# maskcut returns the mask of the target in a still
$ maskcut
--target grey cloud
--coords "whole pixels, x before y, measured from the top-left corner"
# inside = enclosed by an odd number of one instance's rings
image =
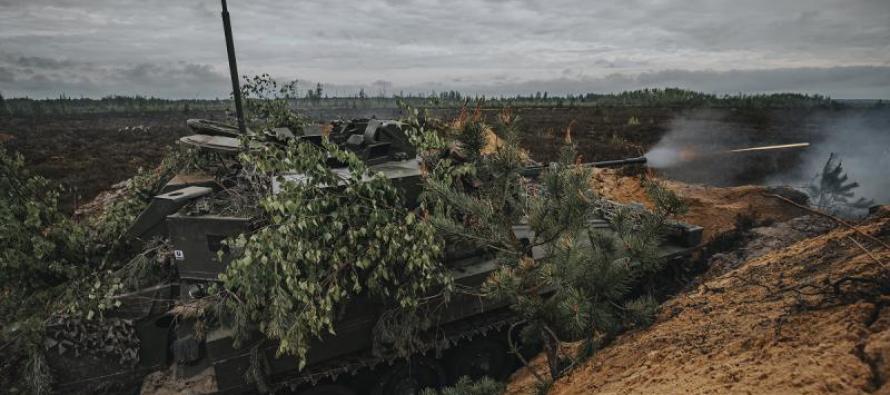
[[[555,94],[577,94],[591,92],[603,93],[645,88],[679,87],[717,94],[795,92],[815,94],[827,94],[837,98],[887,98],[890,91],[890,67],[866,67],[802,68],[714,71],[668,70],[635,74],[614,73],[603,77],[585,78],[564,78],[484,85],[464,86],[463,89],[489,95],[508,94],[519,94],[538,91],[548,91]],[[420,91],[428,90],[432,86],[414,88]]]
[[[13,71],[11,69],[4,67],[0,66],[0,83],[11,83],[15,80]]]
[[[725,93],[750,92],[786,92],[821,93],[844,98],[858,97],[871,98],[884,98],[890,91],[890,67],[863,66],[858,67],[808,68],[795,68],[756,70],[706,71],[696,72],[681,70],[671,70],[654,73],[644,73],[636,78],[639,83],[645,85],[666,84],[670,86],[681,86],[708,92]]]
[[[18,58],[13,62],[16,64],[23,67],[30,67],[48,69],[59,69],[73,66],[75,62],[65,59],[57,59],[34,56],[23,56]]]
[[[97,63],[67,61],[49,58],[45,58],[38,62],[18,62],[19,58],[0,57],[0,91],[9,96],[53,97],[63,93],[70,96],[89,96],[96,97],[114,94],[171,97],[221,97],[228,94],[226,75],[209,65],[182,62],[170,63],[150,63],[101,65]],[[67,65],[63,68],[57,66],[62,63]]]
[[[505,88],[539,85],[551,80],[550,92],[569,88],[579,83],[608,88],[671,81],[711,90],[760,85],[751,79],[736,83],[719,81],[705,71],[683,76],[682,70],[714,70],[718,74],[734,70],[830,70],[844,66],[890,66],[890,3],[885,0],[747,0],[711,0],[595,2],[580,0],[359,0],[304,2],[283,0],[229,0],[242,74],[270,73],[282,78],[321,82],[342,86],[363,86],[377,80],[391,81],[394,87],[438,87],[455,82],[467,89],[493,89],[491,81],[511,81]],[[0,0],[0,52],[34,64],[3,63],[23,82],[35,79],[25,76],[25,67],[52,80],[51,68],[70,78],[77,77],[65,68],[82,69],[95,90],[108,89],[111,94],[149,85],[153,92],[183,92],[212,97],[226,91],[226,84],[214,85],[227,68],[217,0]],[[776,71],[756,77],[773,81],[780,86],[801,86],[801,75]],[[828,84],[816,71],[803,72],[832,91],[822,92],[836,96],[856,91],[839,83]],[[7,81],[1,89],[27,93],[33,85]],[[171,84],[151,84],[166,77],[188,86],[165,88]],[[852,74],[841,79],[857,85],[863,79]],[[76,63],[53,69],[46,61]],[[178,76],[164,76],[166,71],[177,72]],[[735,78],[731,74],[719,74],[720,78]],[[751,72],[742,72],[739,78],[747,78]]]

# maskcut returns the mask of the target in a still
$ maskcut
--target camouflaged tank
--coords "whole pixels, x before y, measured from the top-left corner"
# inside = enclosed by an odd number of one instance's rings
[[[275,357],[276,345],[259,335],[237,348],[233,346],[233,332],[224,326],[208,329],[186,314],[158,313],[158,305],[153,305],[143,317],[141,354],[155,368],[165,361],[172,363],[177,380],[187,381],[210,376],[218,393],[256,393],[259,384],[248,378],[247,370],[259,363],[264,373],[262,387],[278,392],[341,395],[368,394],[412,394],[425,387],[437,387],[452,383],[462,376],[504,378],[518,366],[507,348],[505,331],[517,319],[505,305],[467,295],[454,295],[446,307],[436,313],[437,326],[427,333],[426,343],[408,360],[375,351],[374,330],[384,311],[379,303],[360,298],[350,302],[340,314],[335,324],[337,334],[317,339],[311,347],[305,368],[298,371],[296,359],[289,356]],[[225,180],[226,171],[210,176],[177,176],[167,183],[162,194],[156,196],[128,232],[129,237],[146,240],[157,237],[169,238],[179,279],[175,284],[155,291],[171,293],[180,308],[198,303],[232,258],[223,240],[256,228],[257,212],[231,209],[227,201],[239,196]],[[371,170],[385,174],[402,191],[408,208],[416,206],[422,186],[420,160],[398,121],[369,119],[334,122],[297,133],[283,127],[265,132],[270,140],[302,139],[318,142],[325,133],[337,144],[357,154]],[[458,286],[478,287],[498,265],[488,253],[456,246],[446,246],[446,263]],[[214,122],[191,120],[188,125],[198,133],[181,139],[181,143],[208,151],[234,162],[241,143],[236,129]],[[660,251],[666,260],[684,260],[701,241],[702,228],[675,222]],[[585,164],[589,166],[611,166],[645,162],[644,158]],[[532,239],[528,226],[515,225],[514,231],[518,239]],[[544,167],[525,168],[525,176],[535,177]],[[608,221],[596,220],[590,225],[609,231]],[[284,174],[285,179],[298,179],[300,174]],[[278,184],[274,181],[271,193],[277,193]],[[532,256],[539,258],[543,251],[535,250]],[[348,170],[334,168],[335,173]]]

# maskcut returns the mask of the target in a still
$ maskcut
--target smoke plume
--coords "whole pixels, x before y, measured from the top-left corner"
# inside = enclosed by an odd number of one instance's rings
[[[878,203],[890,203],[890,111],[869,110],[824,119],[814,133],[815,144],[809,149],[795,168],[790,171],[775,175],[766,181],[770,184],[781,184],[797,186],[804,186],[812,182],[819,173],[832,153],[838,156],[850,181],[858,182],[860,186],[853,191],[857,196],[872,199]]]
[[[856,196],[874,200],[878,203],[890,203],[890,109],[884,108],[806,111],[808,110],[781,110],[742,114],[712,110],[687,113],[677,117],[670,123],[668,133],[646,154],[650,166],[668,177],[690,182],[722,186],[747,184],[786,185],[802,188],[811,183],[822,169],[832,152],[838,156],[850,181],[858,182],[861,186],[854,190]],[[809,142],[810,146],[805,148],[729,153],[729,150],[766,145],[796,143]]]
[[[750,146],[755,143],[745,124],[734,122],[728,118],[728,113],[717,110],[703,110],[686,113],[673,119],[670,123],[668,132],[646,155],[650,167],[658,170],[669,177],[688,182],[695,182],[721,186],[732,185],[746,182],[744,175],[750,166],[740,162],[748,157],[744,155],[725,156],[724,151]]]

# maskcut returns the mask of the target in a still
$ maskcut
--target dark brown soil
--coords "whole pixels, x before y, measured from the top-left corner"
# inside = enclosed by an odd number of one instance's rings
[[[107,189],[114,184],[129,178],[141,168],[150,169],[157,166],[167,150],[178,138],[190,134],[185,124],[186,119],[198,117],[220,118],[221,114],[169,113],[150,113],[146,114],[87,114],[72,116],[48,116],[38,119],[26,118],[0,119],[0,143],[12,150],[23,154],[31,170],[60,184],[64,189],[61,198],[61,207],[70,211],[94,198],[99,192]],[[141,126],[142,130],[122,130]]]
[[[0,143],[25,155],[28,164],[38,173],[65,186],[61,205],[69,210],[92,199],[101,191],[133,175],[139,167],[150,168],[159,164],[166,147],[175,143],[178,138],[189,133],[185,123],[188,118],[225,119],[225,114],[221,111],[210,113],[191,112],[90,114],[74,115],[44,115],[39,118],[0,118]],[[537,107],[519,108],[514,111],[519,117],[522,143],[533,159],[544,162],[554,160],[568,128],[584,162],[640,156],[653,146],[681,120],[721,128],[747,144],[774,144],[802,141],[816,141],[818,121],[856,110],[802,109],[731,109],[709,110],[660,107]],[[740,171],[720,185],[737,185],[760,182],[770,174],[793,167],[799,158],[794,154],[783,153],[738,158]],[[687,171],[682,174],[667,174],[673,178],[715,184],[714,180],[696,179],[696,173]],[[496,122],[497,108],[482,111],[489,122]],[[457,110],[434,110],[439,116],[448,117]],[[697,163],[693,168],[708,169],[711,163]],[[125,131],[121,129],[142,126],[147,130]],[[389,110],[374,115],[395,115]]]

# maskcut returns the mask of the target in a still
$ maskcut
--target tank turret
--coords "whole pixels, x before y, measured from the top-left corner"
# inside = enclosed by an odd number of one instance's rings
[[[275,346],[267,343],[260,348],[260,356],[269,368],[269,377],[279,385],[308,390],[318,383],[336,384],[340,389],[385,388],[404,385],[411,380],[417,385],[441,386],[458,378],[449,372],[466,373],[472,363],[462,356],[468,352],[480,352],[482,360],[475,369],[492,376],[504,377],[517,363],[508,358],[502,336],[484,336],[502,331],[517,319],[504,304],[458,294],[438,315],[436,333],[430,335],[429,349],[443,357],[438,359],[418,358],[409,363],[372,352],[374,328],[385,309],[371,300],[354,300],[347,306],[341,320],[335,323],[337,334],[318,339],[311,348],[305,369],[299,370],[293,357],[275,357]],[[143,237],[164,235],[172,241],[179,278],[179,304],[199,303],[233,257],[223,240],[256,228],[255,213],[220,212],[212,209],[218,193],[224,192],[220,182],[193,176],[189,178],[177,177],[167,185],[166,193],[158,195],[131,231],[131,235]],[[300,139],[320,145],[323,135],[342,148],[353,152],[365,162],[369,171],[382,173],[402,191],[407,208],[415,207],[421,188],[421,161],[397,120],[357,119],[333,122],[296,133],[286,127],[265,131],[270,144],[286,143],[289,139]],[[250,367],[253,343],[234,348],[232,332],[223,326],[204,333],[193,320],[181,319],[177,323],[171,343],[178,374],[185,377],[212,372],[220,392],[238,393],[253,390],[255,385],[245,380],[244,372]],[[466,287],[478,287],[498,265],[488,253],[447,245],[446,262],[456,283]],[[240,148],[241,141],[232,134],[235,129],[201,121],[190,121],[189,125],[200,134],[181,138],[183,144],[229,156]],[[668,239],[660,249],[665,259],[682,259],[701,241],[701,227],[673,222]],[[645,157],[622,160],[586,163],[579,166],[615,166],[645,163]],[[274,178],[270,193],[278,193],[282,181],[301,182],[301,173],[286,173]],[[531,239],[529,226],[518,224],[513,228],[517,239]],[[548,166],[530,166],[522,174],[534,178]],[[334,172],[346,174],[349,170],[333,162],[328,164]],[[610,225],[604,219],[590,225],[608,231]],[[417,360],[438,368],[431,370],[416,366]],[[537,249],[532,252],[536,259],[541,252]]]

